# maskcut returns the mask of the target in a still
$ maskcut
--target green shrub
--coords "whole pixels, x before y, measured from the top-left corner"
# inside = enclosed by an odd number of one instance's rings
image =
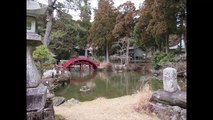
[[[35,64],[39,71],[40,71],[41,77],[43,73],[46,69],[47,70],[53,68],[53,65],[56,61],[54,57],[53,57],[54,55],[50,52],[48,48],[47,48],[43,45],[39,45],[41,46],[37,46],[35,51],[33,51],[33,59],[35,60]]]
[[[152,68],[153,67],[154,69],[158,69],[162,66],[169,62],[172,62],[174,58],[175,54],[174,56],[174,53],[166,53],[157,51],[155,52],[154,53],[151,59]]]
[[[167,64],[168,62],[172,62],[174,60],[174,56],[176,56],[172,53],[167,53],[169,54],[165,54],[167,55],[163,57],[159,62],[159,63],[161,66]]]

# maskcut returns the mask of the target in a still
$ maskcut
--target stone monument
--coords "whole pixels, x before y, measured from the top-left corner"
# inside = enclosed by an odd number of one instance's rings
[[[42,4],[37,2],[34,0],[27,0],[27,49],[26,53],[27,55],[27,71],[26,69],[27,77],[27,93],[26,100],[27,104],[26,106],[27,116],[27,120],[53,120],[55,119],[53,107],[51,102],[48,102],[47,97],[47,86],[44,86],[41,82],[41,78],[39,72],[36,67],[34,63],[34,61],[32,57],[32,53],[36,46],[41,45],[42,45],[42,37],[35,32],[37,32],[36,17],[40,16],[45,15],[45,14],[47,10],[47,5]]]
[[[168,92],[174,92],[178,90],[180,90],[180,88],[177,81],[177,70],[173,68],[169,67],[167,69],[166,67],[163,71],[163,89]]]

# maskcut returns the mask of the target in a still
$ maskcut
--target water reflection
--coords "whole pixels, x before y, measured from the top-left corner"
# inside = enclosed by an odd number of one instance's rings
[[[73,71],[72,76],[70,80],[70,85],[78,85],[85,84],[85,83],[90,81],[94,79],[96,77],[97,73],[98,72],[92,72],[90,73],[84,72],[83,75],[79,74],[75,72],[74,73]]]
[[[143,81],[139,80],[141,75],[135,72],[113,73],[115,72],[95,72],[93,73],[88,75],[84,77],[79,77],[77,74],[72,76],[72,79],[70,80],[70,84],[61,88],[56,91],[56,95],[65,97],[67,99],[75,98],[81,101],[93,100],[94,99],[100,97],[112,98],[121,96],[134,93],[140,88]]]
[[[58,96],[62,96],[68,99],[74,98],[79,100],[82,101],[87,101],[95,99],[99,97],[113,98],[131,94],[135,93],[143,88],[143,87],[145,83],[149,83],[153,89],[153,90],[162,89],[163,85],[162,80],[158,80],[152,79],[153,78],[149,75],[142,75],[136,72],[125,72],[121,73],[107,72],[94,72],[92,73],[85,73],[84,77],[79,76],[78,73],[73,73],[72,78],[70,81],[70,84],[61,88],[57,90],[55,94]]]

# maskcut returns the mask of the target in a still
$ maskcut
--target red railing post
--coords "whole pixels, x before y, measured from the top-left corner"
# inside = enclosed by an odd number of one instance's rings
[[[70,66],[70,81],[72,77],[72,63]]]

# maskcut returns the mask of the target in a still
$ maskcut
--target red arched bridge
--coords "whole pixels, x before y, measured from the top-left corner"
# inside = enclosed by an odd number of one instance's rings
[[[80,66],[84,65],[88,65],[94,69],[95,70],[98,68],[99,64],[92,60],[84,57],[76,57],[78,58],[73,58],[69,60],[63,64],[63,68],[65,69],[72,66],[73,65],[80,65]]]
[[[96,62],[92,60],[85,57],[78,57],[76,58],[72,58],[61,65],[57,65],[58,68],[61,68],[65,70],[65,69],[69,69],[70,73],[71,71],[71,69],[76,65],[80,65],[80,72],[83,72],[83,67],[84,65],[88,65],[89,66],[89,70],[94,69],[92,70],[96,70],[98,68],[99,64]]]

